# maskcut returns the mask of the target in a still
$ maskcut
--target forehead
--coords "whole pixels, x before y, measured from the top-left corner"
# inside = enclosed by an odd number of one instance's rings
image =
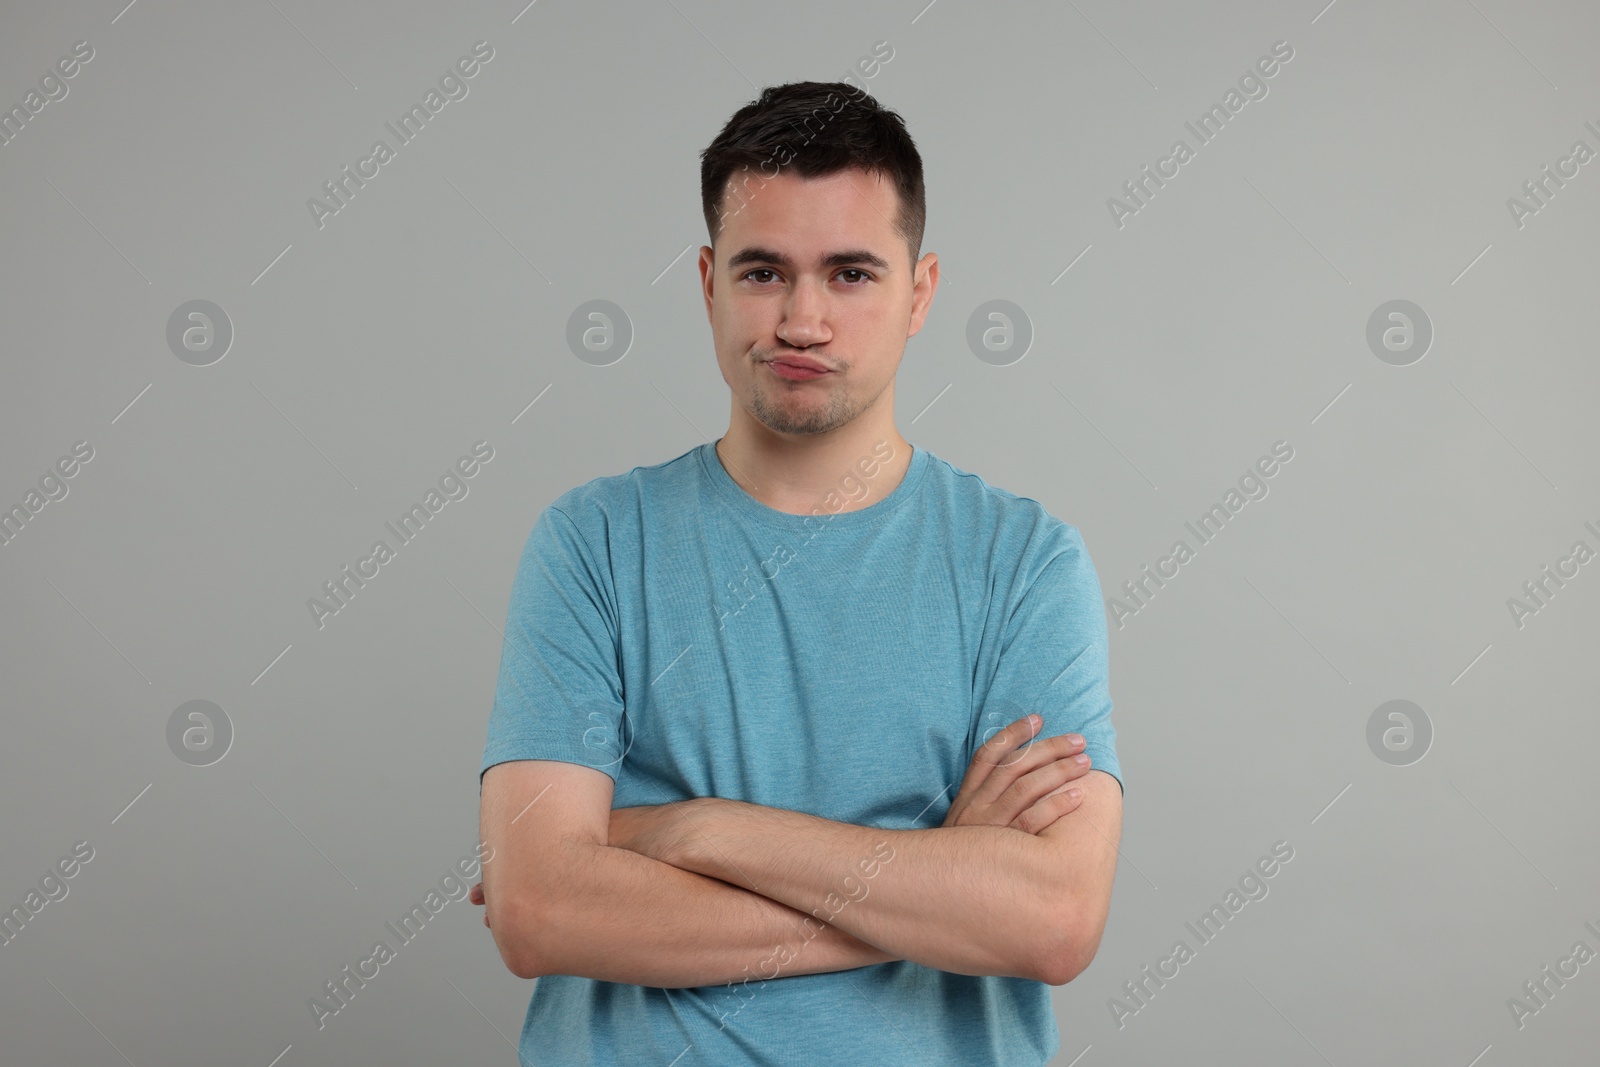
[[[822,177],[803,178],[787,173],[742,185],[735,182],[725,194],[723,223],[717,249],[731,257],[753,247],[774,250],[807,264],[842,248],[868,248],[887,258],[899,240],[893,226],[898,209],[898,195],[892,182],[882,175],[855,168]]]

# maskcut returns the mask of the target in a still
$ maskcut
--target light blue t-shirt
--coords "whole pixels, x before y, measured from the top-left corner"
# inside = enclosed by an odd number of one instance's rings
[[[660,464],[590,481],[563,494],[541,514],[526,543],[515,577],[482,769],[510,760],[559,760],[599,768],[614,779],[614,808],[718,796],[889,830],[940,827],[979,744],[1031,710],[1043,716],[1039,738],[1081,732],[1093,765],[1120,779],[1108,686],[1108,636],[1099,583],[1079,532],[1032,499],[1007,493],[915,446],[902,484],[866,509],[833,512],[878,486],[894,448],[886,441],[836,479],[837,491],[806,516],[776,511],[753,498],[728,475],[710,442]],[[536,981],[519,1043],[524,1061],[543,1065],[672,1064],[676,1067],[844,1064],[1036,1067],[1047,1062],[1061,1044],[1046,983],[1013,977],[960,975],[903,960],[830,973],[763,978],[754,959],[748,983],[685,988],[644,987],[555,974]]]

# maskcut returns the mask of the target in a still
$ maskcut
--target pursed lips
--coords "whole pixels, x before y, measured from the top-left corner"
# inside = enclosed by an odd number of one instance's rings
[[[809,370],[826,372],[832,369],[817,361],[806,357],[774,357],[766,362],[777,363]]]

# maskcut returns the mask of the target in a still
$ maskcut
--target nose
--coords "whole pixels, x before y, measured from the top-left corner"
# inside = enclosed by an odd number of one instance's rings
[[[824,322],[827,305],[826,297],[811,284],[802,282],[791,291],[785,303],[783,320],[777,331],[778,336],[793,347],[802,348],[828,340],[831,335]]]

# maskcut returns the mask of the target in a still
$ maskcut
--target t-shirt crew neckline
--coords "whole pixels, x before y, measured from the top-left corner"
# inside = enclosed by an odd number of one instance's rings
[[[735,482],[723,465],[715,449],[716,442],[708,442],[697,449],[701,464],[717,495],[740,517],[791,532],[811,529],[806,524],[819,519],[836,528],[852,528],[868,525],[888,516],[905,504],[913,495],[929,464],[927,451],[910,444],[912,455],[904,477],[889,495],[864,508],[829,514],[821,501],[817,504],[824,509],[820,516],[793,514],[774,509],[757,500]]]

